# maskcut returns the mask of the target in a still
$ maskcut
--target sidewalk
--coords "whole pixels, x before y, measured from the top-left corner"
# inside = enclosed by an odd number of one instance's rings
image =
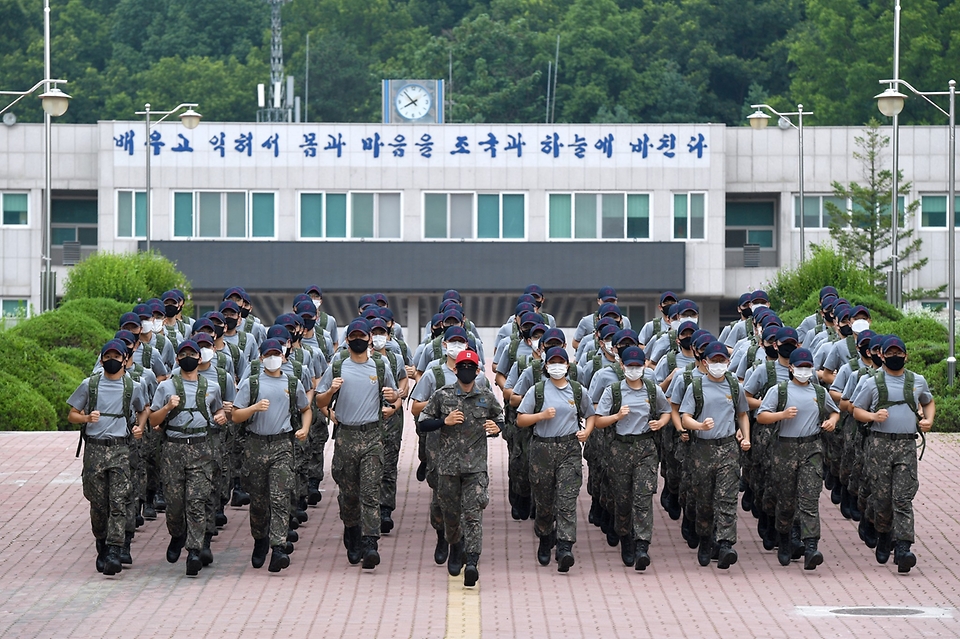
[[[431,559],[436,538],[427,521],[429,489],[415,480],[416,438],[408,418],[401,460],[397,529],[381,541],[382,563],[373,573],[348,565],[340,538],[342,531],[336,508],[336,487],[328,475],[323,481],[324,499],[302,527],[290,568],[276,575],[250,567],[251,542],[246,509],[227,508],[228,525],[213,542],[215,562],[196,578],[185,578],[183,561],[172,566],[163,559],[168,538],[162,516],[139,530],[133,546],[134,566],[109,579],[96,573],[87,502],[82,497],[79,460],[74,459],[77,433],[1,433],[0,443],[0,637],[283,637],[512,637],[600,637],[607,639],[645,637],[903,637],[960,635],[960,550],[960,438],[954,435],[932,435],[920,469],[920,493],[916,500],[918,566],[907,575],[898,575],[892,562],[881,567],[857,537],[855,523],[843,520],[824,492],[821,502],[825,564],[808,573],[796,562],[786,569],[758,542],[753,518],[741,512],[737,564],[727,571],[701,566],[657,503],[651,565],[643,574],[621,566],[618,548],[608,548],[604,535],[585,521],[589,503],[585,488],[581,494],[576,566],[566,575],[537,565],[532,523],[511,520],[506,502],[506,455],[502,440],[491,440],[491,502],[485,514],[480,586],[467,590]],[[899,611],[912,616],[835,616],[828,610],[854,606],[935,608],[927,611]]]

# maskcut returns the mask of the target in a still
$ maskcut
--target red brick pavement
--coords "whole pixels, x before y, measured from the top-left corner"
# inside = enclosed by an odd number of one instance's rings
[[[409,423],[401,457],[398,528],[381,542],[383,563],[372,573],[347,564],[340,538],[342,528],[336,512],[336,489],[329,477],[323,481],[324,499],[302,528],[290,568],[277,575],[250,567],[251,542],[246,509],[228,509],[229,524],[214,541],[215,563],[196,578],[185,578],[183,561],[172,566],[163,559],[168,537],[161,517],[140,529],[133,546],[134,566],[113,579],[96,574],[87,505],[82,496],[74,433],[0,433],[0,637],[303,637],[445,637],[449,579],[431,560],[435,537],[427,521],[429,489],[415,480],[416,438]],[[641,574],[620,564],[618,549],[608,547],[602,534],[586,522],[587,496],[581,493],[577,565],[565,576],[535,562],[536,541],[530,522],[514,522],[507,513],[505,448],[499,439],[491,444],[491,504],[486,512],[480,586],[480,623],[483,637],[853,637],[960,636],[960,553],[954,543],[960,535],[960,438],[933,435],[921,466],[921,491],[916,501],[918,566],[907,576],[898,575],[892,563],[881,567],[857,538],[855,524],[844,520],[825,496],[822,500],[824,566],[806,573],[797,562],[785,569],[759,544],[750,515],[740,518],[739,563],[727,571],[699,567],[674,523],[657,507],[651,567]],[[804,617],[795,606],[924,606],[950,609],[944,618]],[[454,584],[449,597],[456,597],[460,587]]]

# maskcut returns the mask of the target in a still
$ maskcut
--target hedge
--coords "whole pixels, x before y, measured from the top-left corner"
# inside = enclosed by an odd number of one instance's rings
[[[132,306],[147,299],[160,296],[163,292],[175,288],[182,290],[189,298],[189,284],[173,263],[155,251],[148,252],[119,254],[106,252],[98,252],[86,258],[71,269],[64,283],[64,302],[87,298],[109,298]],[[188,314],[192,306],[188,303],[183,310]]]
[[[87,375],[91,373],[98,360],[98,352],[83,349],[67,347],[54,348],[50,353],[57,361],[70,365]]]
[[[83,314],[95,320],[112,334],[119,330],[119,320],[121,315],[132,310],[133,305],[108,298],[83,298],[64,302],[58,307],[57,312],[71,312]]]
[[[5,430],[31,431],[52,430],[57,428],[57,414],[50,402],[46,399],[27,383],[4,371],[0,370],[0,429]]]
[[[95,319],[77,312],[62,310],[58,310],[54,312],[42,314],[21,322],[16,326],[9,330],[9,334],[27,338],[37,343],[45,350],[64,347],[84,349],[90,352],[98,351],[117,332],[108,330]]]
[[[59,361],[35,342],[8,331],[0,332],[0,370],[12,375],[24,382],[45,398],[54,409],[57,417],[55,424],[58,429],[68,430],[74,427],[65,420],[69,411],[66,401],[87,375],[70,364]],[[5,426],[17,430],[36,430],[29,423],[15,422]],[[17,424],[25,427],[17,428]]]

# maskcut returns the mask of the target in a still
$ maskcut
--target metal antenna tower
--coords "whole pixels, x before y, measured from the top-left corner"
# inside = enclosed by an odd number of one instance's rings
[[[288,122],[292,120],[293,95],[285,95],[284,84],[283,58],[281,20],[281,6],[291,0],[265,0],[271,7],[271,27],[272,31],[271,52],[271,66],[270,83],[268,91],[269,99],[265,105],[257,110],[257,122]]]

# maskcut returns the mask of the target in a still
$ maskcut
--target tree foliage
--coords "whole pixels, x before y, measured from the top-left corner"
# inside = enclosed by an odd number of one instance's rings
[[[65,292],[63,299],[67,302],[84,298],[107,298],[133,305],[151,298],[160,296],[163,292],[175,288],[182,290],[185,294],[189,294],[189,284],[173,263],[156,252],[124,254],[100,252],[88,257],[72,268],[64,284]]]

